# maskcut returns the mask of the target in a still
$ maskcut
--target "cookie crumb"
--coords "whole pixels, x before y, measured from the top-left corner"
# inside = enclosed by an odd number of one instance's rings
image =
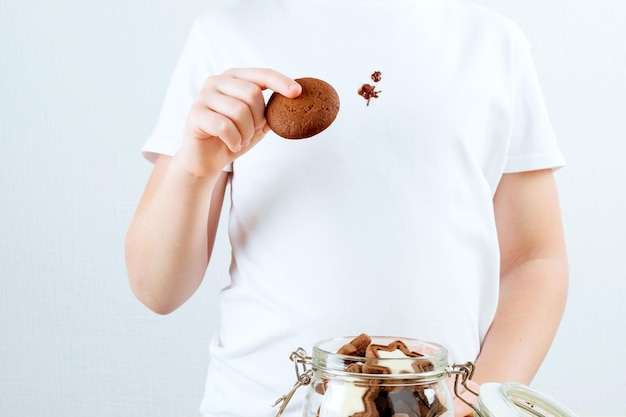
[[[373,98],[378,98],[378,94],[382,92],[380,91],[376,91],[375,86],[368,84],[364,84],[358,89],[358,94],[368,101],[366,105],[369,106],[370,100]]]
[[[380,71],[376,71],[371,75],[371,79],[375,82],[377,82],[381,81],[382,77],[382,73]]]

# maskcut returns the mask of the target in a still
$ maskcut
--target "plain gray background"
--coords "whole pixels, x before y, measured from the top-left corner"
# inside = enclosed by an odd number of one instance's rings
[[[225,282],[230,250],[222,227],[214,261],[200,290],[187,304],[170,316],[157,316],[146,309],[130,294],[123,261],[123,237],[151,168],[138,151],[154,125],[168,81],[192,21],[212,1],[96,0],[0,0],[0,416],[183,417],[197,415],[208,360],[207,349],[216,318],[215,295]],[[557,340],[533,386],[564,402],[581,415],[626,415],[626,361],[623,347],[626,340],[626,225],[624,219],[626,204],[626,91],[625,2],[621,0],[476,0],[516,21],[529,37],[553,123],[569,165],[557,173],[571,262],[571,296]]]

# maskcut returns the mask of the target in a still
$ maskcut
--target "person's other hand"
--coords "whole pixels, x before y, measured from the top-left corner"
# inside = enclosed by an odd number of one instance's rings
[[[261,140],[269,130],[265,118],[265,103],[262,91],[268,89],[290,98],[296,98],[301,92],[301,86],[292,79],[272,69],[252,68],[241,68],[239,69],[230,69],[219,75],[208,77],[196,98],[187,117],[183,145],[176,157],[184,164],[186,170],[197,176],[214,175]]]

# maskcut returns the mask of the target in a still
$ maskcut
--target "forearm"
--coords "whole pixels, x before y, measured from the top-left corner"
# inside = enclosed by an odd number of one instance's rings
[[[156,188],[147,194],[141,202],[129,229],[126,240],[126,261],[131,287],[138,298],[151,309],[162,314],[171,312],[187,300],[200,285],[209,260],[207,225],[212,191],[219,176],[198,178],[188,173],[176,163],[175,157],[163,168]]]
[[[531,259],[520,264],[502,276],[499,301],[496,315],[483,343],[480,354],[476,361],[476,369],[474,380],[479,383],[512,381],[529,384],[537,372],[551,345],[561,320],[566,302],[568,283],[567,261],[564,256],[555,258]]]

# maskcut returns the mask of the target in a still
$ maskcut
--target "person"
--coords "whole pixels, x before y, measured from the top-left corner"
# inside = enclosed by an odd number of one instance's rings
[[[270,405],[292,385],[295,376],[287,355],[299,346],[310,349],[319,339],[363,333],[420,338],[447,346],[451,363],[475,362],[474,388],[487,381],[530,383],[551,345],[563,313],[567,291],[567,259],[554,171],[564,164],[548,115],[527,39],[514,23],[494,12],[460,0],[277,0],[262,2],[239,0],[215,3],[195,21],[168,88],[158,122],[142,153],[155,165],[126,237],[126,259],[130,285],[138,298],[156,313],[167,314],[181,306],[200,286],[211,257],[222,206],[229,203],[228,234],[232,252],[229,284],[220,293],[219,327],[210,344],[210,362],[201,413],[206,416],[265,416],[275,412]],[[336,121],[320,135],[304,140],[283,140],[269,129],[264,116],[265,103],[272,91],[294,99],[302,91],[295,79],[309,75],[334,85],[342,102]],[[367,82],[379,93],[367,103],[357,92]],[[299,416],[303,392],[296,395],[285,413]],[[456,416],[469,414],[468,408],[457,407]],[[376,83],[369,77],[379,71]]]

